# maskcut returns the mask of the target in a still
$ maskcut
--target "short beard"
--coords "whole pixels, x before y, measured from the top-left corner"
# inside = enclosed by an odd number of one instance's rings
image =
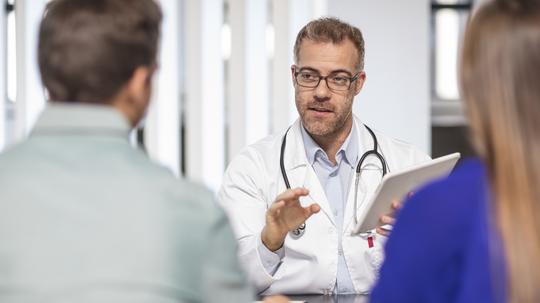
[[[317,121],[312,122],[306,121],[302,118],[302,123],[305,128],[309,134],[313,136],[317,136],[326,137],[332,135],[337,134],[343,129],[351,114],[349,111],[346,116],[342,117],[337,117],[339,118],[329,124]]]

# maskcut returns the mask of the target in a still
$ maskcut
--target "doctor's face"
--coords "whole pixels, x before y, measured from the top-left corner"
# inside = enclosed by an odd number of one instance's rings
[[[338,135],[345,131],[349,131],[352,124],[352,112],[353,98],[361,91],[365,78],[365,73],[356,70],[357,51],[352,42],[348,39],[338,44],[322,42],[315,42],[306,38],[300,46],[297,64],[292,66],[292,78],[295,89],[295,101],[298,112],[307,131],[313,136],[326,137]]]

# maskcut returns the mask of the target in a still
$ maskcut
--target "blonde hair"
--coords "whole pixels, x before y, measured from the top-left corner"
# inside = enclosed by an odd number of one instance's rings
[[[467,28],[461,62],[461,88],[471,123],[471,130],[475,146],[487,165],[490,183],[494,193],[494,218],[503,243],[507,267],[508,295],[511,302],[540,302],[540,132],[540,48],[540,1],[501,1],[488,2],[478,9]]]

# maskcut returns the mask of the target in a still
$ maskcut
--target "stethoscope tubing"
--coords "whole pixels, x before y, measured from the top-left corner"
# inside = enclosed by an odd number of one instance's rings
[[[364,124],[364,127],[368,130],[373,140],[373,149],[366,151],[360,158],[356,167],[355,174],[355,186],[354,209],[354,214],[355,226],[357,223],[357,194],[358,188],[362,167],[363,162],[367,159],[367,157],[372,155],[376,157],[381,162],[382,168],[382,176],[384,177],[389,170],[387,163],[383,155],[379,151],[379,146],[377,138],[375,134],[371,129],[371,128]],[[287,189],[291,189],[290,183],[285,169],[284,162],[287,135],[290,129],[290,126],[286,131],[283,137],[280,150],[280,168],[283,180]],[[306,226],[305,221],[296,229],[292,233],[297,237],[301,236],[305,230]]]

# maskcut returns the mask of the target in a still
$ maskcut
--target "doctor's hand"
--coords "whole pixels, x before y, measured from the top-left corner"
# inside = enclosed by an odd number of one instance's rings
[[[381,235],[385,236],[389,236],[391,231],[391,230],[383,228],[382,226],[387,225],[391,225],[392,227],[395,223],[395,217],[397,213],[397,211],[401,208],[402,204],[398,200],[394,200],[392,203],[391,207],[392,209],[389,213],[384,215],[379,218],[380,226],[377,227],[376,232]]]
[[[309,191],[304,188],[296,188],[294,189],[290,189],[278,195],[275,201],[266,213],[266,224],[261,233],[261,239],[263,244],[271,251],[275,251],[282,247],[287,233],[297,228],[303,223],[312,215],[320,211],[320,206],[317,204],[312,204],[306,207],[302,207],[299,201],[300,197],[308,195]]]
[[[263,303],[286,303],[290,302],[288,298],[284,296],[279,295],[275,295],[273,296],[265,297]]]

